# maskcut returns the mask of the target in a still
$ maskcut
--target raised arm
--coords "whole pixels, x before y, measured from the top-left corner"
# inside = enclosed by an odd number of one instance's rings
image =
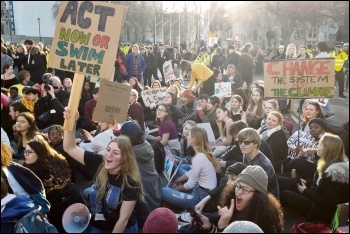
[[[73,158],[77,161],[84,165],[84,153],[85,151],[76,145],[75,140],[75,132],[73,131],[64,130],[63,146],[64,150]],[[65,119],[74,118],[74,114],[71,113],[68,107],[65,107],[64,116]],[[76,121],[79,117],[79,115],[78,111],[76,111],[75,118],[75,124],[73,129],[75,129]]]

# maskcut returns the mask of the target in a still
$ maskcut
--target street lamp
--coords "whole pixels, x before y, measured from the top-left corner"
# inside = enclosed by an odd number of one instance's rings
[[[40,24],[40,20],[39,16],[37,20],[38,22],[39,29],[39,33],[40,43],[42,41],[41,38]]]

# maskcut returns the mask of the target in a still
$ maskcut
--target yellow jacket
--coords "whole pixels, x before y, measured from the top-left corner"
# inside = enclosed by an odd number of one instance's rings
[[[329,54],[329,56],[335,58],[335,71],[339,72],[340,71],[342,70],[344,64],[348,58],[348,55],[343,51],[339,53],[335,51],[331,51]]]
[[[26,99],[23,97],[20,99],[20,102],[22,102],[26,108],[32,112],[34,112],[34,102],[32,101],[30,101]]]
[[[191,66],[191,75],[190,82],[188,86],[188,89],[191,90],[195,81],[197,80],[197,84],[195,88],[196,91],[202,84],[204,82],[208,79],[213,75],[213,71],[211,70],[206,66],[202,63],[192,63]]]
[[[310,57],[311,60],[313,57],[313,50],[311,49],[307,49],[306,52]]]
[[[204,53],[206,54],[201,55],[203,56],[198,55],[194,62],[195,63],[202,63],[207,66],[209,67],[209,62],[210,58],[208,54]]]

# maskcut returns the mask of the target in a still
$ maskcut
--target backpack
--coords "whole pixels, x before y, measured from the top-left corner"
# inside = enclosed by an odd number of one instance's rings
[[[21,218],[17,220],[12,220],[5,223],[1,223],[7,226],[13,226],[12,232],[15,233],[58,233],[58,232],[57,228],[50,223],[49,222],[45,216],[39,212],[39,208],[34,210],[25,215]]]
[[[164,169],[165,157],[166,153],[165,152],[164,147],[160,141],[154,141],[156,142],[152,142],[151,145],[153,149],[154,153],[154,158],[155,168],[158,173],[161,173]]]

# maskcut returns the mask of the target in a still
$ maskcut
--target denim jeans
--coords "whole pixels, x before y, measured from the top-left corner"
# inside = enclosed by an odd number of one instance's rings
[[[185,192],[181,192],[171,188],[172,187],[166,187],[162,188],[162,200],[166,202],[177,206],[183,209],[188,209],[193,207],[205,197],[208,195],[209,191],[204,190],[203,188],[199,187],[198,182],[192,189]],[[176,175],[175,175],[173,180],[175,180],[187,172],[187,171],[181,168],[179,168]]]
[[[90,225],[89,225],[87,229],[87,233],[111,233],[111,230],[107,230],[101,229],[97,227]],[[133,226],[126,228],[125,227],[124,233],[138,233],[138,226],[136,222]]]

